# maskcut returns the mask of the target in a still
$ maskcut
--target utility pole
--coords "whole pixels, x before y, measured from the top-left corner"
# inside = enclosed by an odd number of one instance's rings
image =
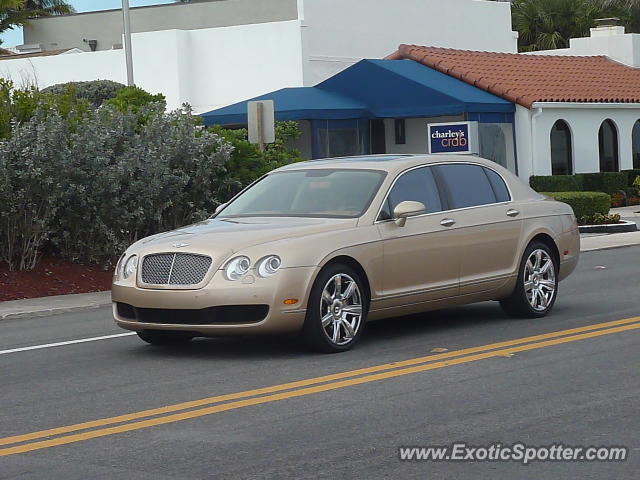
[[[134,86],[133,65],[131,39],[130,13],[129,8],[129,0],[122,0],[124,35],[124,44],[126,61],[127,77],[127,84],[130,86]]]

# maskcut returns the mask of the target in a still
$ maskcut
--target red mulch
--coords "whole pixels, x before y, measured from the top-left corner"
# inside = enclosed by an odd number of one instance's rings
[[[94,292],[110,290],[113,273],[111,269],[105,271],[102,267],[94,265],[82,265],[51,257],[44,257],[39,262],[35,269],[30,271],[16,271],[10,272],[5,263],[0,263],[0,301],[69,294]]]

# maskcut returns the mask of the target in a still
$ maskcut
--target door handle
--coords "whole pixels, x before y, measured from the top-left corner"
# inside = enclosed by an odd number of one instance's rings
[[[517,210],[513,209],[508,209],[510,210],[507,210],[506,214],[511,217],[515,217],[521,213]]]
[[[447,227],[451,227],[452,226],[456,223],[455,220],[448,218],[444,218],[446,219],[441,220],[440,224],[443,226]]]

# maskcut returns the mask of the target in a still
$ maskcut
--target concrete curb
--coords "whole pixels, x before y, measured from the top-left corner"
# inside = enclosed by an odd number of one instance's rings
[[[581,252],[607,249],[640,245],[640,231],[635,232],[608,234],[597,235],[589,237],[581,237]]]
[[[633,232],[637,231],[637,225],[635,222],[628,220],[620,220],[620,223],[614,224],[588,225],[583,225],[579,226],[580,233],[624,233]]]
[[[30,299],[0,302],[0,320],[38,317],[61,313],[95,309],[107,306],[111,304],[111,291],[104,292],[53,296]]]

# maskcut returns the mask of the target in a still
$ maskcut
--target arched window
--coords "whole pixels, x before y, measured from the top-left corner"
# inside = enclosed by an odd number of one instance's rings
[[[640,169],[640,120],[635,122],[635,124],[632,133],[632,146],[633,168],[636,169]]]
[[[619,171],[618,140],[618,134],[617,129],[613,121],[607,118],[602,124],[599,131],[599,148],[600,170],[602,172],[615,172]]]
[[[573,174],[573,165],[572,145],[571,132],[567,123],[562,120],[558,120],[552,127],[550,135],[551,151],[552,175],[568,175]]]

